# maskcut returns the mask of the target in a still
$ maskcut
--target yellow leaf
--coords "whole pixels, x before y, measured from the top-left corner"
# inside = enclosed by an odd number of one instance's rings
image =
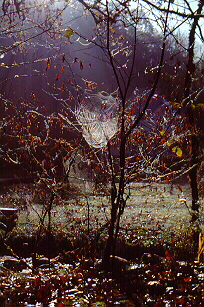
[[[174,152],[178,157],[182,157],[182,149],[180,147],[176,146],[172,148],[172,152]]]
[[[164,136],[165,135],[167,131],[165,130],[163,130],[160,132],[161,136]]]
[[[169,140],[168,142],[167,140],[167,146],[169,147],[173,144],[173,140]]]
[[[66,32],[64,34],[65,37],[69,38],[74,34],[74,30],[70,28],[71,29],[66,30]]]
[[[171,102],[171,103],[175,108],[179,108],[183,105],[181,103],[175,102]]]

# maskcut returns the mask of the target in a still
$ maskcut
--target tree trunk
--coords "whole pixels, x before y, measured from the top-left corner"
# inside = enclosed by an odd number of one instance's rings
[[[187,107],[187,114],[189,119],[189,123],[193,129],[191,137],[191,156],[189,176],[190,180],[192,200],[192,213],[191,222],[194,223],[198,220],[199,210],[198,186],[197,178],[198,162],[199,149],[200,147],[198,135],[196,133],[196,121],[194,117],[194,113],[192,108],[190,95],[191,93],[192,78],[195,71],[194,56],[195,37],[196,27],[198,23],[199,17],[202,11],[203,4],[201,0],[198,5],[198,8],[192,24],[189,35],[188,59],[185,81],[185,87],[184,94],[185,104]],[[199,231],[196,226],[193,230],[194,250],[197,251],[199,238]]]
[[[199,141],[197,135],[192,135],[191,138],[192,144],[191,163],[192,168],[189,173],[190,180],[191,184],[192,204],[192,216],[191,221],[194,222],[198,219],[199,205],[198,186],[197,178],[198,164],[199,145]]]

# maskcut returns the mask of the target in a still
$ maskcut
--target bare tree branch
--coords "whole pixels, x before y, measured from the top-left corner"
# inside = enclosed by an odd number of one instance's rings
[[[194,19],[196,17],[201,18],[199,17],[204,17],[201,13],[193,14],[195,13],[188,14],[182,13],[178,11],[170,10],[168,12],[168,9],[160,7],[159,7],[152,2],[151,2],[147,0],[143,0],[144,2],[153,7],[159,11],[164,12],[171,14],[174,14],[178,16],[190,18]]]

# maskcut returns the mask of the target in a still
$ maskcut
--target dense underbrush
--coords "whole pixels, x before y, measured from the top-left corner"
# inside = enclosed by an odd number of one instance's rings
[[[188,241],[184,246],[180,240],[180,246],[176,246],[176,242],[161,242],[156,244],[140,242],[131,245],[122,235],[118,241],[115,260],[111,259],[111,271],[106,271],[102,265],[102,255],[105,242],[102,237],[97,243],[94,235],[80,234],[74,238],[67,238],[61,233],[55,236],[43,235],[36,244],[37,237],[15,236],[10,235],[1,246],[0,269],[0,300],[1,306],[54,306],[58,307],[67,306],[187,306],[203,306],[203,262],[194,261],[196,255],[192,251]]]

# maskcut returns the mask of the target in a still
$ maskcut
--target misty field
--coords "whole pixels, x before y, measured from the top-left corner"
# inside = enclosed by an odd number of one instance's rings
[[[126,207],[120,223],[121,231],[127,238],[131,237],[133,241],[144,238],[148,240],[152,240],[175,236],[182,230],[187,231],[190,226],[191,210],[191,192],[188,182],[182,184],[132,183],[126,191],[128,199]],[[103,228],[110,218],[110,198],[108,191],[99,193],[95,191],[91,185],[86,182],[81,184],[78,190],[65,186],[63,195],[55,199],[51,211],[51,226],[54,233],[60,232],[74,236],[78,233],[83,232],[91,232],[103,229],[105,235],[107,227]],[[16,207],[18,210],[18,221],[14,231],[23,234],[34,234],[37,230],[40,224],[40,219],[43,215],[49,202],[49,195],[38,187],[37,192],[35,186],[31,184],[12,185],[11,187],[1,191],[0,202],[0,207]],[[44,221],[45,226],[47,223],[47,216]]]

